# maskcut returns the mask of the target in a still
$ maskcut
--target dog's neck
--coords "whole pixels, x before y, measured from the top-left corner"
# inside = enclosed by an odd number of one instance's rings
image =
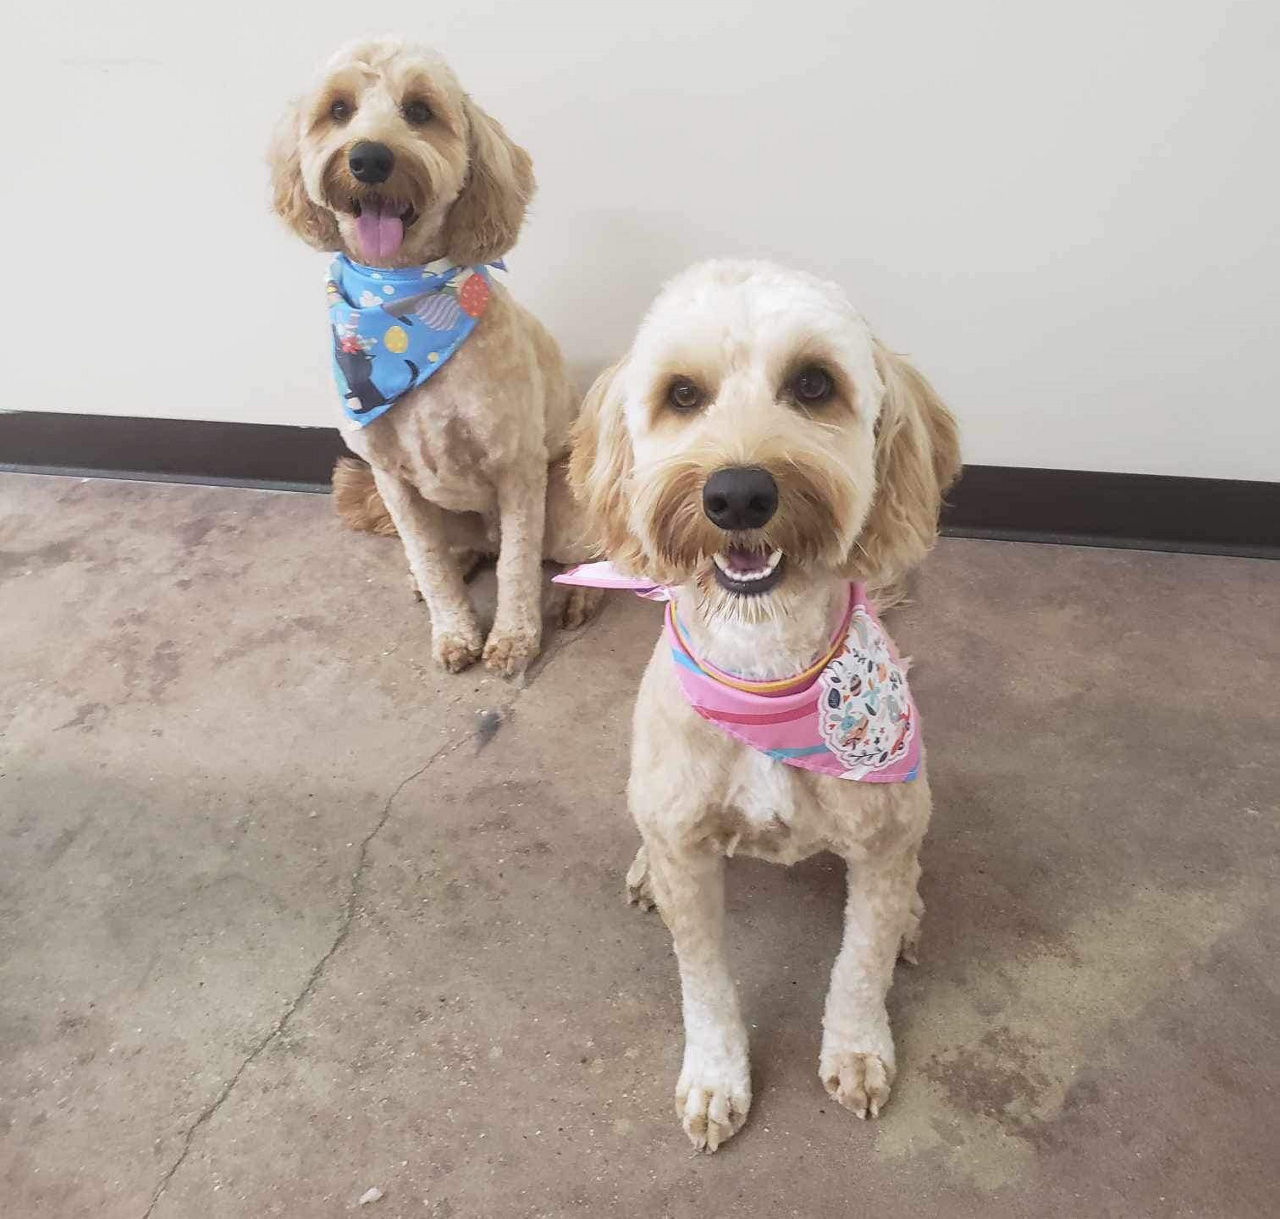
[[[785,608],[753,619],[709,609],[704,595],[693,583],[674,589],[676,609],[696,657],[727,673],[749,680],[770,680],[786,678],[799,673],[827,651],[848,605],[849,582],[832,577],[817,582],[801,596],[788,597]]]

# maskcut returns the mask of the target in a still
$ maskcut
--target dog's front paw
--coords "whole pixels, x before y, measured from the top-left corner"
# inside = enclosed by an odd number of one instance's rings
[[[538,631],[530,629],[500,630],[496,628],[489,636],[484,648],[483,659],[486,666],[491,672],[504,677],[513,677],[523,672],[540,651],[540,640]]]
[[[697,1150],[712,1152],[741,1129],[746,1119],[751,1101],[750,1073],[746,1053],[707,1054],[687,1045],[682,1071],[676,1088],[675,1109],[687,1135]]]
[[[433,656],[438,663],[450,672],[458,673],[471,666],[481,656],[481,643],[478,631],[441,630],[433,635]]]
[[[577,629],[590,620],[600,608],[604,597],[604,590],[600,589],[574,586],[570,588],[559,616],[559,625],[565,629]]]
[[[843,1106],[849,1109],[859,1118],[876,1117],[889,1098],[895,1068],[875,1053],[863,1052],[848,1052],[828,1053],[824,1050],[820,1067],[821,1078],[826,1091]]]

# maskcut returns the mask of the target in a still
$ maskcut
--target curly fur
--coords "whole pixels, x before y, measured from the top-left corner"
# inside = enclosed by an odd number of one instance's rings
[[[349,447],[368,464],[340,462],[334,472],[335,507],[350,527],[400,536],[418,589],[430,610],[435,658],[451,670],[461,670],[482,656],[495,672],[514,675],[538,654],[541,638],[541,560],[576,562],[587,555],[565,482],[564,462],[577,402],[556,344],[540,323],[495,282],[489,304],[468,340],[438,372],[365,428],[344,433]],[[298,236],[317,249],[345,251],[364,263],[355,239],[359,204],[372,192],[349,171],[347,157],[355,142],[376,139],[394,152],[393,173],[371,193],[413,209],[401,246],[383,266],[417,266],[445,256],[461,266],[493,261],[515,244],[535,185],[530,158],[461,88],[449,67],[432,51],[390,38],[356,42],[338,52],[306,95],[286,109],[269,150],[273,208]],[[498,553],[498,605],[493,627],[484,641],[464,585],[459,556]],[[562,621],[576,626],[599,603],[598,593],[577,589],[565,604]],[[430,120],[411,125],[404,110],[410,99],[427,103]],[[335,119],[331,106],[341,98],[349,115]]]
[[[354,458],[344,457],[338,459],[333,471],[332,488],[335,511],[350,528],[383,536],[397,536],[396,527],[377,490],[372,469],[364,462]]]
[[[942,495],[960,467],[955,422],[920,373],[878,343],[837,286],[763,263],[713,262],[694,267],[668,284],[650,309],[627,356],[599,378],[575,427],[571,477],[599,547],[628,569],[674,586],[676,605],[697,653],[722,669],[757,680],[792,675],[823,652],[844,604],[848,578],[880,586],[899,580],[933,543]],[[635,711],[628,802],[644,842],[628,875],[629,900],[658,906],[673,935],[682,983],[686,1051],[676,1090],[676,1112],[695,1147],[713,1151],[744,1124],[751,1100],[747,1036],[723,950],[723,857],[742,851],[787,864],[824,849],[839,853],[849,866],[845,932],[827,998],[819,1072],[826,1091],[860,1117],[875,1116],[888,1097],[896,1066],[885,1001],[898,951],[912,960],[923,910],[917,894],[917,853],[931,812],[928,779],[881,785],[842,780],[787,766],[740,744],[700,718],[681,696],[666,644],[660,641],[643,677]],[[734,464],[766,467],[780,488],[778,513],[758,530],[722,533],[702,512],[702,487],[715,469]],[[725,591],[712,576],[712,555],[734,544],[782,548],[787,559],[780,584],[761,596]],[[819,406],[801,406],[787,388],[792,369],[817,363],[830,374],[835,392]],[[704,390],[699,409],[678,413],[666,401],[672,375],[691,379]]]

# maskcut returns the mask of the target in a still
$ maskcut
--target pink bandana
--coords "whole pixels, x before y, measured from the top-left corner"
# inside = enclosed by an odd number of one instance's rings
[[[621,574],[607,562],[576,566],[554,578],[559,583],[628,590],[652,600],[668,601],[665,629],[682,693],[695,711],[722,731],[770,757],[790,765],[845,779],[872,782],[907,782],[918,775],[922,750],[919,717],[895,648],[879,622],[861,584],[851,584],[845,616],[826,654],[802,673],[777,681],[747,681],[721,671],[694,655],[666,588]]]

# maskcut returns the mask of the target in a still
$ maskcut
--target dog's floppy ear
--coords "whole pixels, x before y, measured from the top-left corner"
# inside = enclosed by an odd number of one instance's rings
[[[634,463],[631,441],[626,428],[622,396],[618,386],[619,374],[627,362],[625,358],[599,374],[585,398],[573,430],[569,480],[575,496],[584,510],[586,532],[594,549],[625,570],[639,572],[643,563],[642,551],[630,525],[629,485]]]
[[[322,250],[336,250],[339,244],[339,231],[333,215],[313,202],[306,191],[301,172],[299,139],[300,108],[296,103],[290,106],[277,125],[268,150],[268,162],[271,174],[272,208],[309,245]]]
[[[866,522],[850,557],[853,574],[873,586],[885,587],[898,580],[927,553],[936,538],[942,496],[959,474],[961,463],[956,422],[925,377],[906,360],[875,341],[875,363],[886,390],[876,430],[876,494]]]
[[[450,209],[445,226],[445,254],[456,265],[480,265],[498,258],[514,245],[535,186],[530,156],[510,139],[501,126],[467,96],[463,99],[468,125],[468,172],[463,188]]]

